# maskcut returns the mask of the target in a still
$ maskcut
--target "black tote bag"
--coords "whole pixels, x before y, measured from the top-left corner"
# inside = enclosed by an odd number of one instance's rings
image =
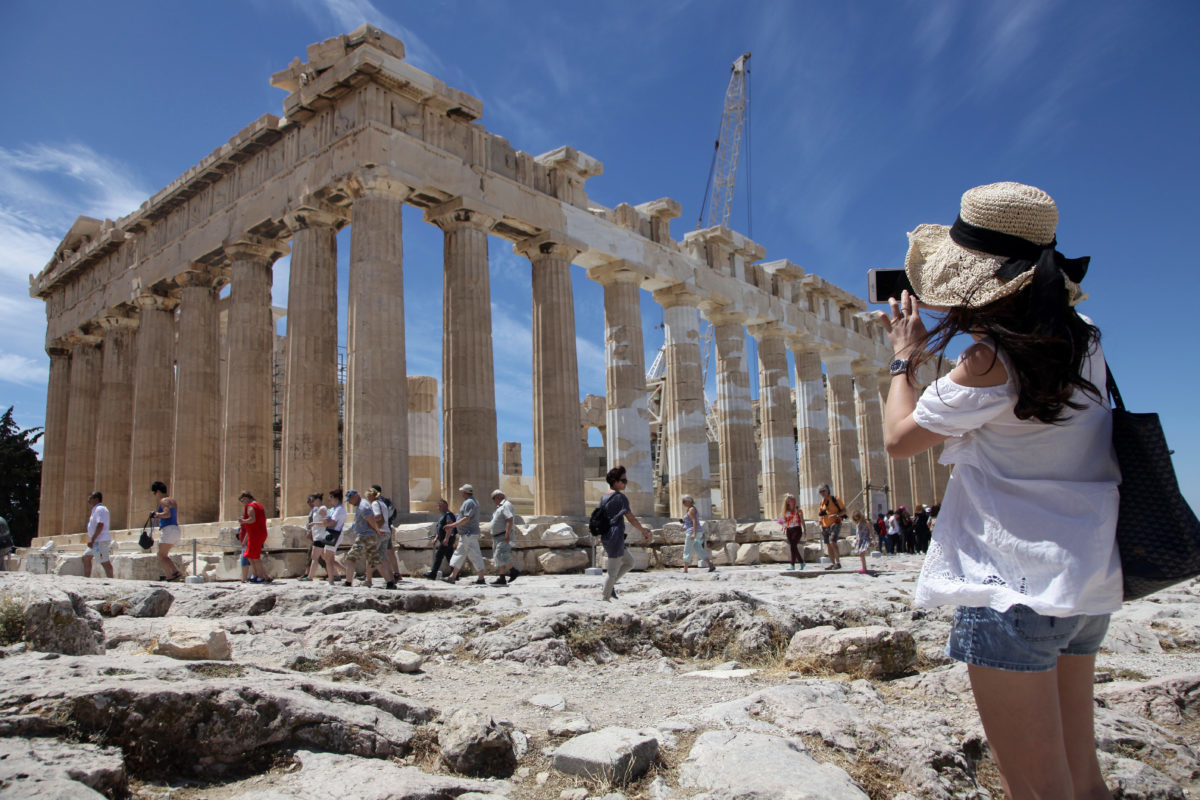
[[[1166,441],[1158,415],[1154,413],[1134,413],[1126,410],[1112,373],[1106,364],[1108,393],[1112,403],[1113,443],[1122,477],[1116,535],[1124,577],[1124,600],[1135,600],[1200,574],[1200,522],[1180,492]]]

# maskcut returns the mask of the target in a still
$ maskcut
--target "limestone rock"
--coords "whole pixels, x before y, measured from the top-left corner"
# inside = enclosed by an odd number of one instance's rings
[[[539,541],[542,546],[551,548],[574,547],[579,541],[580,537],[568,523],[557,523],[549,526],[540,534]]]
[[[767,652],[780,648],[800,626],[801,620],[794,612],[782,606],[764,602],[743,591],[720,589],[713,591],[677,591],[664,598],[657,599],[646,614],[666,628],[666,637],[690,654],[701,658],[722,657],[740,658],[747,654]]]
[[[560,639],[554,638],[533,641],[526,645],[511,651],[506,655],[508,659],[530,665],[544,666],[555,665],[565,666],[570,663],[574,657],[568,645]]]
[[[650,568],[653,564],[653,555],[649,548],[636,546],[626,548],[633,555],[634,561],[633,571],[644,571]],[[597,565],[603,569],[607,569],[607,557],[602,547],[597,549]]]
[[[145,553],[135,546],[132,553],[128,555],[114,555],[112,559],[115,578],[121,580],[156,581],[163,572],[162,566],[154,553]],[[172,554],[171,559],[178,570],[183,571],[185,567],[184,557],[180,554]]]
[[[389,658],[394,667],[400,672],[405,673],[414,673],[419,672],[425,660],[421,655],[405,649],[398,649],[391,654]]]
[[[856,627],[838,630],[829,625],[796,632],[790,641],[786,655],[788,663],[812,663],[816,666],[825,667],[837,672],[858,672],[867,677],[883,677],[899,675],[910,669],[916,658],[916,647],[912,636],[908,631],[879,626]]]
[[[1149,765],[1129,758],[1111,756],[1106,753],[1099,753],[1101,768],[1106,777],[1106,782],[1113,791],[1113,796],[1122,800],[1186,800],[1187,796],[1180,784],[1166,776]]]
[[[590,557],[585,551],[577,549],[554,549],[542,553],[537,559],[542,571],[548,574],[557,574],[580,570],[590,565]]]
[[[567,703],[566,699],[559,694],[539,694],[528,698],[527,702],[532,705],[554,711],[562,711],[566,709]]]
[[[0,738],[0,797],[19,797],[58,798],[65,800],[124,796],[129,791],[124,761],[120,750],[84,742],[65,742],[44,738]]]
[[[161,631],[151,643],[148,649],[153,654],[183,660],[230,660],[232,656],[232,648],[227,631],[212,623],[189,621],[180,621]]]
[[[553,766],[558,771],[594,780],[598,779],[610,784],[625,784],[642,776],[648,769],[658,751],[658,741],[654,736],[636,730],[619,727],[608,727],[596,732],[584,734],[567,741],[554,751]]]
[[[85,598],[73,592],[68,592],[49,586],[42,585],[33,590],[23,599],[25,636],[30,647],[34,650],[72,655],[100,654],[104,637],[101,616],[87,604]]]
[[[110,616],[126,615],[141,618],[165,616],[174,601],[173,595],[164,588],[148,588],[109,603],[103,604],[100,613]]]
[[[786,541],[773,540],[759,543],[759,558],[761,563],[786,563],[790,561],[790,552]]]
[[[738,547],[737,554],[734,563],[737,565],[754,565],[759,563],[759,545],[754,543],[743,544]]]
[[[517,759],[511,734],[489,716],[481,715],[469,709],[460,709],[451,715],[438,735],[442,761],[457,773],[479,777],[506,777],[511,775],[516,767]]]
[[[713,800],[855,800],[868,800],[868,795],[859,788],[845,771],[831,764],[820,764],[795,740],[759,733],[724,731],[707,731],[696,740],[687,759],[679,767],[680,786],[704,789]]]
[[[560,716],[549,724],[547,731],[551,736],[575,736],[591,732],[592,724],[585,716],[579,715]]]

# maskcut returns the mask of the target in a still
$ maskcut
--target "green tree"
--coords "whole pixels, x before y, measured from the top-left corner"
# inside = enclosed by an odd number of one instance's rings
[[[36,534],[38,520],[41,472],[41,463],[33,447],[43,434],[42,427],[20,430],[13,418],[13,408],[11,405],[0,419],[0,515],[8,522],[16,545],[20,547],[27,546]]]

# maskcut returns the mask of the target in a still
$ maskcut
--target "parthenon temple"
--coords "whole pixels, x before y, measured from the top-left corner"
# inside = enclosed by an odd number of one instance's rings
[[[511,241],[532,274],[532,513],[539,516],[586,517],[601,473],[585,457],[571,266],[603,286],[606,386],[602,407],[605,464],[627,466],[632,508],[653,515],[656,484],[663,486],[660,511],[679,517],[684,494],[693,496],[702,516],[773,520],[789,492],[814,514],[817,486],[828,482],[851,509],[938,502],[949,472],[931,455],[891,460],[883,447],[882,404],[891,349],[864,301],[785,259],[764,260],[765,248],[727,227],[700,229],[673,240],[669,225],[682,209],[670,198],[606,208],[588,200],[586,182],[602,173],[601,161],[567,146],[533,157],[483,126],[481,101],[408,64],[402,42],[371,25],[313,45],[270,81],[286,93],[281,117],[265,113],[127,216],[113,221],[79,217],[29,291],[46,302],[49,371],[39,537],[82,530],[89,491],[102,488],[115,529],[138,527],[152,510],[151,481],[168,481],[184,524],[237,519],[243,489],[285,518],[305,515],[308,492],[380,483],[402,512],[429,511],[431,502],[468,482],[483,494],[501,484],[488,253],[490,236]],[[444,235],[443,291],[456,309],[443,315],[441,376],[407,376],[401,209],[415,205]],[[661,391],[652,404],[639,303],[648,291],[664,314]],[[286,334],[278,343],[271,291],[274,262],[290,252]],[[711,324],[715,353],[716,407],[706,404],[701,358],[702,319]],[[338,298],[337,232],[351,226],[347,297]],[[338,314],[347,324],[344,379],[339,371]],[[747,332],[756,341],[757,365],[748,364]]]

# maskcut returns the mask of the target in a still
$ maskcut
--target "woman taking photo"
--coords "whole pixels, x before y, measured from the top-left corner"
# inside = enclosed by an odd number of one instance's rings
[[[1122,602],[1122,576],[1115,542],[1119,473],[1111,443],[1111,417],[1102,390],[1107,376],[1097,328],[1074,311],[1088,259],[1067,259],[1056,251],[1057,206],[1044,191],[1015,183],[998,183],[966,191],[954,226],[920,225],[912,234],[904,268],[922,306],[939,314],[932,331],[922,323],[917,298],[905,290],[882,317],[895,353],[885,414],[885,445],[892,458],[908,458],[944,441],[943,463],[955,465],[916,591],[917,606],[957,605],[947,648],[948,656],[967,663],[976,705],[1008,795],[1013,798],[1110,798],[1097,762],[1093,723],[1093,667],[1110,615]],[[912,376],[918,364],[939,356],[959,333],[974,338],[950,373],[919,394]]]

